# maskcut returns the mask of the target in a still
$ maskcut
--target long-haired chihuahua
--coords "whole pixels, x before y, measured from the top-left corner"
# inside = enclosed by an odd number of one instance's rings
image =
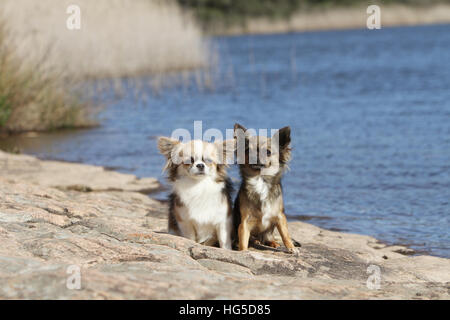
[[[169,198],[169,216],[168,229],[169,233],[185,237],[205,245],[213,246],[219,244],[221,248],[231,249],[232,245],[231,239],[233,224],[231,192],[232,194],[232,184],[226,173],[228,155],[234,153],[234,139],[221,142],[210,143],[199,140],[194,140],[184,143],[168,137],[160,137],[158,141],[158,147],[160,151],[167,159],[164,169],[168,172],[168,179],[172,186],[172,192]]]
[[[284,211],[284,207],[281,182],[282,175],[291,157],[290,139],[290,127],[285,127],[279,130],[270,138],[263,136],[251,136],[249,130],[236,123],[234,129],[237,146],[237,156],[242,182],[234,206],[234,215],[235,227],[238,231],[239,245],[239,250],[248,250],[249,240],[275,248],[279,247],[279,243],[275,242],[273,232],[277,228],[284,244],[290,253],[296,253],[297,249],[294,244],[301,245],[291,238],[288,231],[287,221]]]

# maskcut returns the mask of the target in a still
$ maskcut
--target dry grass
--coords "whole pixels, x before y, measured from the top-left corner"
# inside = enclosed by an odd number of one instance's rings
[[[257,18],[249,19],[244,27],[238,26],[214,30],[215,33],[230,34],[253,33],[272,33],[296,31],[330,30],[341,29],[366,28],[366,21],[368,16],[366,12],[367,6],[363,7],[358,7],[319,9],[299,12],[295,14],[288,20],[272,20],[265,18]],[[420,25],[440,23],[450,23],[450,5],[446,4],[434,4],[436,5],[424,6],[380,5],[381,11],[381,27],[411,25]]]
[[[74,95],[68,93],[66,88],[56,74],[42,71],[38,65],[29,64],[25,66],[17,58],[11,45],[6,40],[4,29],[0,26],[0,132],[18,132],[34,130],[38,131],[77,126],[84,126],[92,124],[91,118],[87,113],[86,105]]]
[[[182,13],[173,1],[141,0],[0,0],[0,23],[4,24],[2,36],[0,40],[0,131],[6,132],[37,131],[66,127],[82,126],[92,124],[92,118],[87,112],[86,105],[76,94],[78,86],[88,79],[130,77],[143,74],[153,74],[160,75],[170,71],[187,70],[207,65],[208,60],[207,47],[202,37],[200,30],[189,15]],[[78,4],[81,9],[81,30],[68,30],[65,22],[69,16],[66,11],[69,4]]]
[[[95,78],[133,76],[140,74],[157,73],[175,70],[190,69],[204,65],[206,60],[206,47],[199,29],[190,16],[182,13],[173,1],[139,0],[2,0],[0,6],[8,23],[11,38],[17,46],[17,55],[24,60],[42,61],[45,67],[63,72],[72,78]],[[65,11],[70,4],[77,4],[81,10],[81,30],[67,30],[66,21],[69,16]]]

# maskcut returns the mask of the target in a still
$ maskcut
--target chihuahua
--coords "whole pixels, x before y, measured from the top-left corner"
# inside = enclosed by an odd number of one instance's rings
[[[247,250],[250,240],[256,244],[263,244],[276,249],[280,246],[274,239],[273,231],[277,228],[285,246],[290,253],[298,253],[297,248],[293,245],[301,246],[298,242],[292,240],[289,234],[284,208],[281,181],[282,175],[291,156],[290,141],[290,127],[285,127],[277,131],[272,138],[261,136],[250,136],[249,131],[238,123],[234,127],[235,138],[237,142],[237,156],[242,182],[234,206],[234,227],[237,231],[239,242],[239,250]]]
[[[199,140],[194,140],[184,143],[168,137],[160,137],[158,141],[158,147],[161,153],[166,157],[167,161],[163,170],[168,171],[168,179],[172,186],[172,192],[169,198],[169,219],[168,229],[169,233],[185,237],[205,245],[215,246],[219,244],[221,248],[231,249],[232,245],[231,239],[233,226],[232,203],[231,197],[232,191],[232,184],[226,173],[228,155],[230,152],[234,153],[235,140],[229,140],[222,142],[209,143]]]

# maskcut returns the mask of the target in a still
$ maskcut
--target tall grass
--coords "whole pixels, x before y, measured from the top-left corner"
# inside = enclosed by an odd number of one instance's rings
[[[92,124],[92,120],[87,112],[86,105],[74,92],[88,79],[131,77],[147,74],[161,75],[171,71],[188,70],[206,65],[208,60],[208,48],[192,16],[182,12],[174,1],[140,0],[0,0],[0,22],[3,26],[0,41],[0,131],[12,132],[34,130],[43,130]],[[77,4],[81,10],[81,30],[70,30],[65,26],[69,15],[65,12],[70,4]]]
[[[25,60],[41,61],[45,67],[61,71],[73,78],[96,78],[134,76],[140,74],[156,73],[177,70],[189,69],[205,65],[207,51],[202,35],[193,18],[183,13],[174,1],[141,0],[1,0],[0,8],[9,23],[10,37],[17,45],[17,55]],[[69,16],[65,11],[70,4],[77,4],[81,10],[81,30],[68,30],[65,23]]]
[[[49,130],[66,127],[85,126],[93,123],[86,109],[87,105],[74,95],[70,93],[57,74],[42,70],[39,65],[31,64],[23,65],[15,54],[13,45],[8,42],[4,26],[0,26],[0,132],[7,133],[37,130],[35,131]]]

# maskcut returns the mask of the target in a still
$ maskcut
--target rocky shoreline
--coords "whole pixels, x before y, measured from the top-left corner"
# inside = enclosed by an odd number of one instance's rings
[[[0,151],[0,286],[0,299],[450,299],[450,259],[427,256],[407,256],[409,249],[398,246],[388,246],[368,236],[328,231],[303,222],[290,222],[289,226],[292,236],[303,244],[298,257],[278,252],[251,250],[245,253],[198,245],[190,240],[166,234],[167,204],[151,198],[147,194],[161,187],[154,178],[138,179],[132,175],[118,173],[94,166],[52,161],[42,161],[30,156],[8,154]],[[74,275],[79,275],[80,288],[71,286]]]

